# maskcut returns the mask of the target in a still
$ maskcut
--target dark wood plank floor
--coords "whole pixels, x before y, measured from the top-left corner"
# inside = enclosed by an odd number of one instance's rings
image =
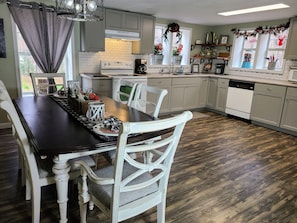
[[[169,183],[167,199],[166,222],[185,223],[263,223],[269,222],[282,223],[297,223],[297,137],[253,125],[243,121],[208,112],[209,117],[193,120],[186,125],[174,162]],[[24,200],[25,192],[20,183],[20,175],[18,171],[18,160],[17,145],[10,135],[10,131],[0,129],[0,222],[20,222],[25,223],[31,221],[31,203]],[[56,203],[55,187],[51,186],[43,189],[42,197],[41,223],[58,222],[58,207]],[[79,214],[77,202],[77,192],[74,186],[70,186],[69,215],[69,223],[79,222]],[[131,223],[145,223],[156,222],[156,210],[153,209],[137,217],[124,222]],[[105,222],[104,216],[96,210],[89,214],[93,220],[98,217]]]

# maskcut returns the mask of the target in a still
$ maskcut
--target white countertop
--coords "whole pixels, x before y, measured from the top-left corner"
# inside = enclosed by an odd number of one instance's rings
[[[207,74],[203,73],[187,74],[178,74],[180,75],[174,74],[168,74],[152,73],[148,73],[147,76],[149,78],[176,78],[195,77],[211,77],[222,78],[238,80],[253,82],[257,83],[261,83],[277,85],[295,87],[297,87],[297,83],[290,82],[285,80],[280,80],[264,78],[259,78],[243,76],[235,75],[225,75]]]

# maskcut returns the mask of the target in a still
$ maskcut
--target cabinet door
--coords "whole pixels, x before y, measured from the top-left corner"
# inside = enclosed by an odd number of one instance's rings
[[[132,44],[132,53],[135,54],[151,54],[153,53],[154,45],[155,24],[155,17],[151,16],[142,15],[141,18],[141,25],[140,32],[141,40],[139,41],[133,41]]]
[[[287,59],[297,59],[297,46],[296,42],[297,36],[297,17],[291,19],[290,24],[289,34],[288,41],[286,47],[284,58]]]
[[[171,111],[179,111],[184,110],[184,86],[172,86],[171,101]]]
[[[185,87],[184,94],[184,109],[193,109],[198,107],[198,100],[199,90],[199,86],[188,86],[190,87]]]
[[[106,17],[105,21],[106,29],[118,30],[127,31],[140,32],[140,14],[127,12],[118,10],[106,9],[106,14],[105,12]]]
[[[297,132],[297,88],[289,88],[288,87],[282,115],[281,123],[280,127],[286,129]]]
[[[207,105],[207,107],[211,108],[215,108],[216,107],[217,91],[217,82],[218,82],[217,78],[211,78],[209,79],[208,88]]]
[[[286,91],[286,87],[273,85],[263,84],[255,84],[255,88],[252,105],[251,114],[251,120],[260,122],[279,127],[285,96]]]
[[[227,97],[229,81],[228,79],[219,79],[218,82],[217,98],[216,105],[216,109],[219,111],[225,112]]]
[[[198,102],[197,107],[200,108],[204,107],[206,106],[207,98],[208,82],[208,78],[198,78],[200,79],[199,82],[199,87],[198,98]]]
[[[104,51],[105,49],[105,31],[104,33],[105,27],[105,22],[103,21],[91,22],[85,21],[87,22],[80,22],[80,50],[83,52],[93,52]]]

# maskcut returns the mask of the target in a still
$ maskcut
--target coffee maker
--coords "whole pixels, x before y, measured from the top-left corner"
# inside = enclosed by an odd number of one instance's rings
[[[224,74],[225,64],[221,63],[217,63],[219,64],[217,64],[216,63],[215,74]]]
[[[147,66],[147,60],[143,59],[135,59],[135,73],[138,74],[146,74]]]

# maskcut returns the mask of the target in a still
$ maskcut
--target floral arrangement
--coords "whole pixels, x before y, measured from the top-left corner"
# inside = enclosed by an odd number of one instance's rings
[[[154,46],[154,55],[162,55],[162,52],[163,48],[162,43],[160,43]]]
[[[184,45],[180,44],[178,46],[173,49],[173,56],[179,56],[183,48],[183,46]]]
[[[231,30],[236,36],[237,37],[242,36],[246,37],[244,38],[246,39],[251,36],[255,36],[258,34],[264,34],[271,33],[275,35],[279,34],[283,31],[289,28],[290,22],[290,21],[285,24],[281,24],[277,26],[273,26],[267,27],[269,26],[264,27],[260,26],[255,29],[254,31],[250,32],[246,31],[242,31],[238,29],[234,28]]]
[[[165,41],[168,40],[168,36],[167,38],[168,32],[176,33],[176,36],[178,39],[176,43],[179,43],[181,41],[182,35],[181,31],[180,30],[180,26],[176,23],[171,23],[169,24],[168,24],[167,28],[163,35],[163,36],[165,39]]]

